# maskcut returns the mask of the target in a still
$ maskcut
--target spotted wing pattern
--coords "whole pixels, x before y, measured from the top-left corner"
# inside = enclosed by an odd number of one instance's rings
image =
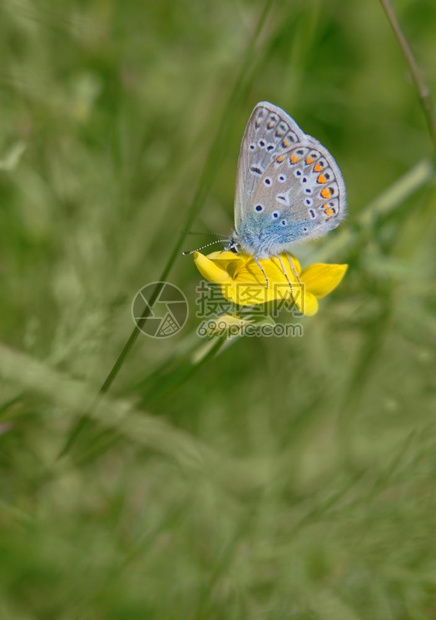
[[[294,120],[278,107],[266,102],[260,102],[254,109],[247,124],[241,145],[238,167],[235,202],[235,228],[237,232],[244,212],[252,205],[252,197],[268,165],[280,155],[303,139],[304,134]]]
[[[279,220],[281,211],[291,212],[292,216],[289,220],[289,225],[302,223],[307,220],[310,224],[308,232],[313,236],[318,236],[335,227],[345,214],[346,201],[344,184],[338,167],[332,156],[317,141],[313,140],[304,140],[299,144],[274,158],[261,177],[251,200],[251,211],[263,217],[273,217]]]

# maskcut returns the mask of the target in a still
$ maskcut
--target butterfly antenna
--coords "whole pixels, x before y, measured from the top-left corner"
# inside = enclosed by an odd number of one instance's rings
[[[193,250],[188,251],[184,251],[183,250],[182,255],[190,255],[198,251],[210,246],[214,245],[218,243],[222,243],[227,240],[227,238],[223,238],[208,243]]]

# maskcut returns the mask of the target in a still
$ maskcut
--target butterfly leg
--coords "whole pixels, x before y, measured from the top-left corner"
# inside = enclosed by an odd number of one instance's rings
[[[286,278],[290,288],[291,294],[293,297],[293,286],[289,278],[284,266],[281,258],[279,254],[277,257],[277,258],[280,264],[282,271],[284,274]]]
[[[292,270],[295,277],[299,285],[301,286],[302,283],[296,270],[291,255],[288,255],[288,259]]]
[[[266,284],[265,287],[267,290],[269,286],[269,280],[264,270],[262,265],[256,257],[254,257],[254,261],[255,261],[257,265],[260,269],[265,279]]]
[[[298,283],[298,288],[297,295],[299,294],[302,298],[304,295],[304,285],[301,281],[299,277],[298,273],[293,262],[292,256],[288,253],[288,260],[291,267],[293,273]],[[296,299],[294,296],[294,300]]]

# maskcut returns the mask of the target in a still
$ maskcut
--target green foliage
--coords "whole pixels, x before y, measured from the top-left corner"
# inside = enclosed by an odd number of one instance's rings
[[[9,619],[218,620],[422,620],[436,616],[436,546],[434,534],[436,454],[435,401],[435,199],[432,144],[407,66],[379,2],[302,0],[277,2],[180,0],[159,2],[4,0],[0,7],[0,285],[0,617]],[[313,318],[304,319],[304,338],[249,338],[209,344],[196,338],[195,287],[200,277],[190,258],[180,257],[179,250],[200,245],[201,237],[185,235],[188,230],[227,233],[231,230],[235,175],[240,138],[253,105],[264,98],[278,104],[330,149],[344,172],[349,198],[349,218],[327,238],[295,250],[303,265],[318,259],[351,264],[345,280]],[[133,329],[129,305],[138,288],[163,276],[184,290],[192,306],[188,324],[178,336],[160,341],[140,336],[120,366],[118,375],[105,397],[94,400]],[[399,0],[395,8],[431,90],[436,91],[435,52],[436,3]],[[71,449],[58,458],[73,435]]]

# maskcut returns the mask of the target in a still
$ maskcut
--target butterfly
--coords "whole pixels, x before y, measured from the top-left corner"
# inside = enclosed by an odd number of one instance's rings
[[[304,133],[295,121],[282,109],[268,102],[260,102],[255,107],[248,121],[242,141],[238,163],[235,202],[235,222],[234,231],[224,249],[251,255],[264,275],[268,289],[268,279],[259,260],[277,257],[287,278],[279,254],[289,253],[295,242],[312,239],[323,235],[338,226],[346,213],[346,192],[343,177],[332,155],[314,138]],[[183,254],[192,254],[197,250],[191,250]],[[198,249],[213,245],[215,241]],[[299,281],[298,276],[293,268],[294,274]]]
[[[314,138],[304,133],[294,120],[280,108],[268,102],[260,102],[255,107],[248,121],[242,141],[238,164],[235,201],[235,225],[234,232],[226,249],[251,255],[261,268],[259,260],[289,252],[295,242],[320,237],[338,226],[346,211],[346,192],[343,177],[332,155]]]

